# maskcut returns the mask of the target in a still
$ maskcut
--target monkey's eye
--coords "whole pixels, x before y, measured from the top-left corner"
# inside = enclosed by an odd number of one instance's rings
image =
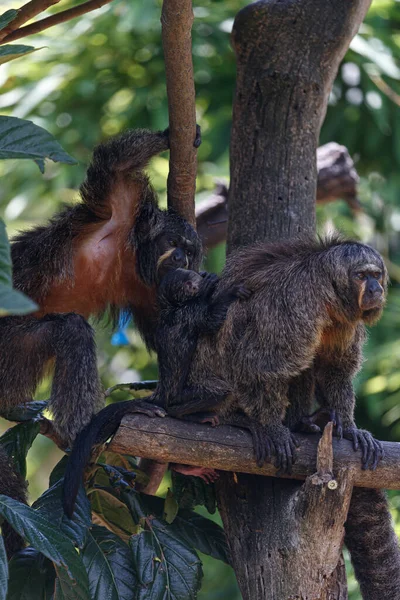
[[[186,253],[188,257],[191,257],[193,255],[193,251],[190,249],[186,249]]]
[[[368,279],[367,278],[366,274],[363,272],[359,272],[357,273],[356,274],[356,278],[363,281],[364,280]]]
[[[169,245],[173,247],[176,247],[177,245],[177,244],[176,240],[170,239],[169,238],[168,243]]]
[[[382,275],[383,274],[379,271],[375,271],[377,272],[372,273],[372,277],[374,277],[376,279],[381,279]]]

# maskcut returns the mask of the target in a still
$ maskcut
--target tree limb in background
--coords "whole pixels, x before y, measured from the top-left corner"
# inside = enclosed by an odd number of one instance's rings
[[[47,8],[60,2],[60,0],[32,0],[26,4],[19,9],[16,18],[0,31],[0,42],[4,39],[13,31],[17,29],[22,25],[39,14],[47,9]]]
[[[164,0],[162,10],[161,19],[169,114],[170,146],[169,176],[167,186],[168,206],[175,209],[179,214],[195,226],[194,202],[197,168],[196,149],[193,145],[196,135],[195,89],[194,85],[191,42],[191,29],[193,21],[192,0]]]
[[[16,21],[11,22],[9,26],[12,32],[3,39],[1,38],[2,30],[0,33],[0,43],[2,44],[14,41],[23,37],[41,32],[42,31],[58,24],[63,23],[99,8],[113,1],[111,0],[89,0],[89,1],[67,10],[58,13],[21,28],[13,31],[13,27],[11,27]]]

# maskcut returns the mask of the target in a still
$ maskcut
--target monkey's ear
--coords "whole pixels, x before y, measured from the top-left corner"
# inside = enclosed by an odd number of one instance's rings
[[[140,209],[134,228],[134,241],[136,246],[155,239],[162,231],[162,213],[153,202],[145,202]]]

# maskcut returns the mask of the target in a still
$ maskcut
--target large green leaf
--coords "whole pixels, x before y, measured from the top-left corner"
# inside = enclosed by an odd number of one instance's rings
[[[0,443],[10,457],[12,457],[18,471],[25,480],[26,476],[26,456],[34,441],[40,431],[40,426],[38,422],[28,421],[27,422],[21,423],[9,429],[0,438]]]
[[[4,29],[9,23],[15,19],[18,14],[18,10],[13,9],[9,9],[11,10],[8,10],[0,16],[0,30]]]
[[[54,590],[55,570],[52,562],[42,554],[30,547],[20,551],[14,555],[9,564],[9,587],[7,600],[51,600]]]
[[[11,263],[10,248],[5,226],[4,222],[0,218],[0,316],[15,314],[25,314],[31,312],[37,308],[36,304],[34,303],[23,294],[13,289],[12,288],[12,278]]]
[[[35,549],[42,553],[53,562],[57,573],[56,592],[55,599],[82,600],[91,600],[89,590],[87,574],[81,559],[70,540],[59,528],[34,509],[4,495],[0,495],[0,513],[17,532]]]
[[[0,47],[0,65],[22,56],[26,54],[29,54],[38,50],[42,48],[35,48],[31,46],[21,45],[4,45]]]
[[[133,536],[130,541],[136,572],[140,583],[136,595],[137,600],[194,600],[201,585],[202,573],[201,563],[195,551],[172,532],[167,524],[155,519],[147,519],[147,525],[150,529]]]
[[[228,564],[230,563],[229,556],[229,551],[224,530],[216,523],[205,517],[204,517],[193,511],[185,510],[180,510],[170,528],[185,541],[204,554],[211,556]]]
[[[202,516],[195,512],[190,510],[180,509],[175,517],[173,522],[167,528],[188,544],[205,554],[213,557],[229,564],[229,553],[225,533],[222,527],[207,518]],[[153,496],[138,494],[134,492],[128,492],[128,495],[123,494],[123,497],[129,507],[136,520],[143,519],[143,515],[155,515],[160,518],[163,514],[164,507],[164,503],[163,499]]]
[[[53,136],[42,128],[29,121],[13,117],[0,116],[0,159],[21,158],[37,160],[41,161],[45,158],[48,158],[55,162],[63,162],[69,164],[76,164],[75,160],[65,152]]]
[[[5,600],[6,598],[8,586],[8,565],[6,553],[4,543],[3,536],[0,536],[0,600]]]
[[[73,518],[69,519],[64,513],[62,506],[61,499],[63,480],[60,480],[42,494],[42,496],[31,506],[36,510],[46,517],[46,519],[56,526],[78,547],[82,548],[85,542],[88,529],[91,525],[91,515],[90,504],[85,494],[83,487],[80,488],[77,496]]]
[[[132,600],[137,583],[132,555],[128,546],[115,535],[103,527],[94,526],[89,533],[86,544],[82,552],[82,558],[88,574],[90,590],[93,600]]]

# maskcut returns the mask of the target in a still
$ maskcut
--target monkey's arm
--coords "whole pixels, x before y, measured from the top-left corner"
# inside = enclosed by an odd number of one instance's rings
[[[122,222],[128,216],[132,218],[132,213],[138,206],[141,194],[148,184],[148,180],[141,172],[152,157],[169,148],[169,141],[168,130],[155,132],[143,129],[137,129],[128,131],[96,147],[94,151],[92,161],[87,171],[86,178],[80,189],[82,199],[89,210],[101,220],[109,219],[114,215]],[[153,200],[153,198],[143,198],[143,200]]]
[[[216,334],[222,326],[226,318],[229,307],[234,302],[239,299],[244,300],[250,297],[251,293],[248,289],[241,285],[236,285],[231,288],[219,294],[217,293],[207,307],[207,309],[204,314],[204,319],[201,325],[201,333],[208,334]]]
[[[368,431],[358,429],[355,424],[354,417],[355,398],[352,380],[359,369],[362,361],[362,345],[365,335],[364,327],[361,325],[357,327],[353,341],[345,351],[323,355],[315,364],[316,386],[316,399],[322,410],[327,414],[327,418],[335,423],[335,433],[340,438],[344,436],[352,441],[356,452],[361,446],[363,468],[375,469],[380,459],[384,455],[380,442],[376,441]],[[317,418],[322,411],[317,411],[316,416]]]

